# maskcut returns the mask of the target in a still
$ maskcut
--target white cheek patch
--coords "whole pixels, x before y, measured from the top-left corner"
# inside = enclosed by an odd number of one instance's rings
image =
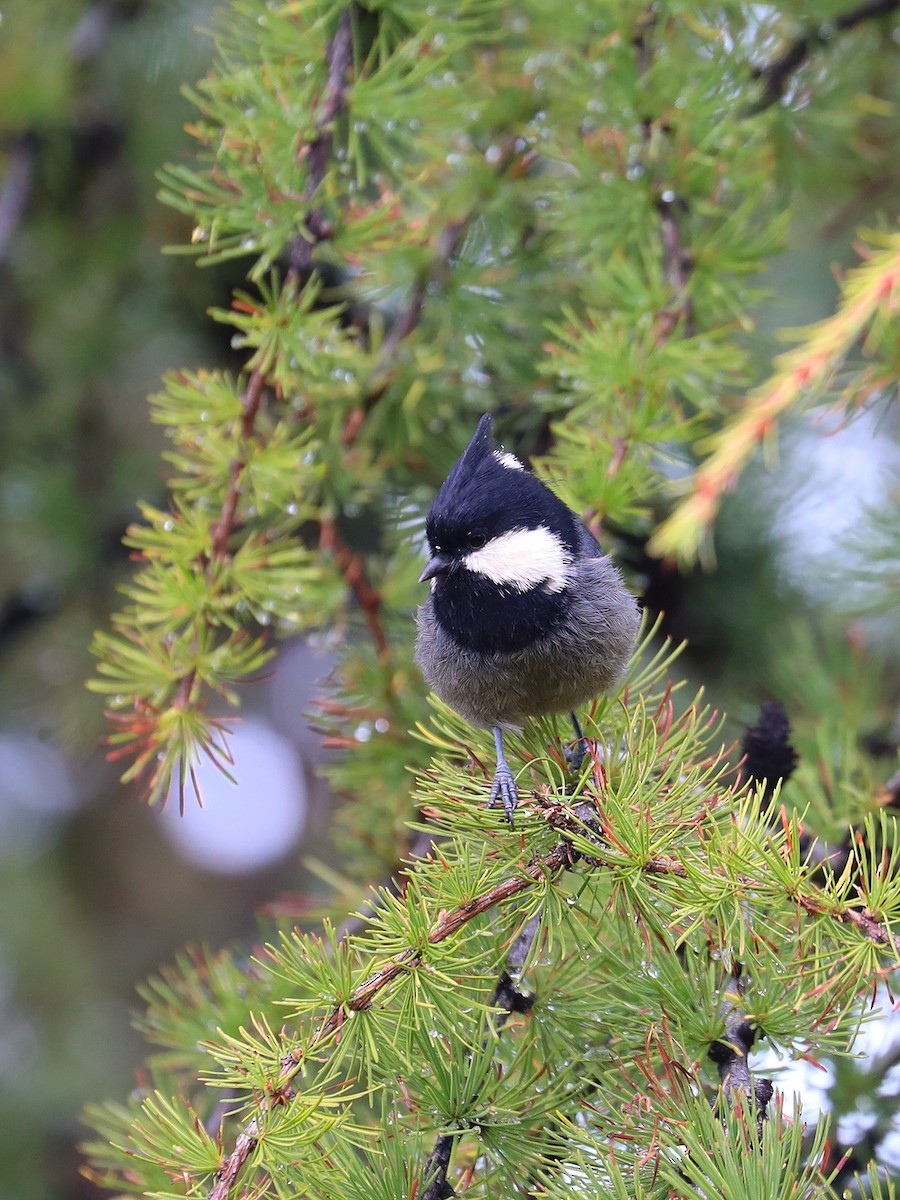
[[[499,463],[508,469],[521,471],[525,470],[524,465],[514,454],[504,451],[498,449],[493,451],[494,456]]]
[[[554,532],[542,526],[535,529],[515,529],[492,539],[483,547],[469,553],[463,560],[463,565],[471,571],[479,573],[499,585],[504,585],[523,592],[543,584],[550,593],[562,591],[570,581],[572,556]]]

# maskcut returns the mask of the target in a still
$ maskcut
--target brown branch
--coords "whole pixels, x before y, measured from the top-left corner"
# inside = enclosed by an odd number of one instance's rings
[[[510,949],[504,968],[500,973],[489,1007],[492,1011],[492,1025],[498,1034],[513,1014],[530,1012],[534,1004],[535,994],[521,991],[517,982],[536,938],[540,925],[539,915],[535,914],[521,928]],[[447,1200],[457,1194],[447,1180],[451,1156],[458,1132],[439,1134],[422,1171],[421,1180],[429,1181],[421,1200]],[[488,1044],[487,1037],[482,1044],[483,1050]]]
[[[382,356],[388,360],[395,355],[400,343],[414,331],[420,322],[430,284],[442,277],[453,258],[457,255],[476,213],[474,208],[461,218],[448,221],[437,240],[435,256],[418,278],[407,306],[394,323],[384,343]],[[514,148],[509,144],[501,158],[497,174],[502,174],[511,160]]]
[[[524,892],[540,882],[553,879],[579,862],[600,870],[634,869],[635,863],[623,853],[621,863],[611,859],[609,846],[603,844],[604,858],[599,860],[575,849],[566,836],[549,852],[535,856],[518,873],[505,879],[455,909],[441,913],[426,938],[429,945],[438,945],[466,926],[471,920]],[[347,1000],[334,1007],[314,1032],[305,1050],[297,1048],[282,1056],[278,1078],[273,1086],[270,1103],[288,1103],[292,1095],[290,1084],[309,1055],[340,1030],[349,1013],[365,1010],[392,981],[416,968],[422,960],[421,950],[409,948],[383,964],[352,991]],[[825,897],[792,892],[789,898],[810,915],[827,917],[840,923],[853,925],[866,940],[896,950],[890,933],[874,914],[846,909]],[[596,811],[590,803],[579,804],[573,809],[557,802],[535,797],[535,803],[553,829],[595,840],[601,846]],[[254,1119],[239,1136],[232,1151],[218,1171],[208,1200],[227,1200],[230,1189],[258,1140],[258,1124]],[[676,859],[658,854],[639,865],[645,875],[688,878],[690,872]],[[769,885],[743,874],[733,878],[745,891],[765,891]],[[724,879],[725,875],[709,870],[707,878]],[[692,865],[691,874],[696,875],[699,867]]]
[[[352,17],[355,5],[350,3],[342,11],[337,30],[326,51],[326,60],[328,71],[326,87],[314,121],[315,138],[301,147],[298,157],[307,159],[309,170],[309,177],[304,196],[306,202],[311,201],[323,183],[334,145],[335,123],[338,117],[347,107],[349,91],[346,80],[353,61]],[[301,279],[312,271],[314,251],[317,245],[332,236],[332,229],[321,206],[310,210],[305,219],[306,232],[296,236],[290,251],[289,260],[290,272]]]
[[[206,565],[208,571],[213,561],[227,557],[229,552],[228,546],[230,538],[237,528],[237,509],[241,488],[241,482],[246,463],[242,458],[235,458],[231,464],[229,484],[218,519],[213,527],[210,557]],[[246,443],[252,438],[264,391],[265,382],[260,370],[254,369],[249,378],[241,400],[242,410],[240,433],[242,441]]]
[[[783,99],[791,77],[806,61],[813,52],[830,44],[836,34],[848,31],[868,21],[891,15],[900,8],[900,0],[866,0],[857,7],[808,29],[787,45],[784,51],[767,65],[753,69],[751,77],[764,83],[760,96],[747,110],[749,115],[755,115],[771,107]]]
[[[793,891],[788,896],[810,916],[826,916],[842,924],[852,925],[868,941],[895,949],[894,941],[888,929],[872,912],[844,907],[823,894],[815,895]],[[544,815],[553,828],[583,837],[598,833],[596,816],[589,813],[590,805],[581,805],[572,810],[555,800],[537,799]],[[656,855],[639,864],[642,873],[653,876],[668,876],[685,879],[689,877],[688,869],[675,858],[664,855]],[[771,885],[750,876],[740,874],[734,877],[734,882],[747,892],[766,892]],[[604,859],[595,859],[582,853],[580,858],[590,865],[615,871],[621,865],[611,859],[607,848]],[[707,878],[726,879],[725,874],[709,871]],[[622,866],[634,864],[623,858]]]
[[[420,1200],[449,1200],[457,1194],[446,1179],[453,1147],[456,1138],[455,1134],[442,1134],[437,1138],[423,1170],[421,1178],[428,1182]]]
[[[708,1056],[717,1066],[722,1086],[733,1102],[739,1094],[745,1097],[755,1109],[758,1133],[761,1139],[763,1124],[767,1116],[767,1106],[772,1097],[774,1090],[771,1080],[766,1077],[753,1081],[749,1067],[749,1056],[757,1036],[757,1027],[747,1018],[734,1001],[727,996],[722,1008],[725,1020],[725,1040],[715,1042],[709,1047]],[[730,975],[730,993],[738,997],[743,995],[743,985],[740,978],[741,966],[735,962]]]
[[[693,256],[684,248],[678,216],[689,213],[687,202],[657,178],[653,181],[657,194],[656,206],[660,219],[660,234],[664,273],[673,293],[672,302],[656,315],[656,339],[658,344],[667,341],[680,325],[689,326],[693,316],[693,304],[689,294],[689,286],[694,267]],[[656,23],[656,15],[651,4],[639,18],[632,38],[638,74],[641,78],[651,69],[654,56],[653,39]],[[648,115],[641,121],[642,141],[645,152],[649,149],[654,122]]]
[[[689,293],[689,286],[694,267],[693,256],[684,248],[677,213],[688,213],[687,203],[664,190],[656,204],[660,217],[664,271],[673,292],[672,302],[657,315],[656,336],[658,343],[666,342],[679,325],[689,334],[693,316],[693,302]]]
[[[243,457],[237,457],[231,463],[228,487],[217,519],[211,528],[210,552],[200,556],[196,564],[209,580],[215,563],[227,558],[230,554],[229,543],[239,525],[238,510],[243,473],[247,464]],[[242,412],[240,431],[241,440],[246,443],[254,436],[256,421],[264,396],[265,381],[261,373],[254,368],[249,377],[241,399]],[[172,705],[178,708],[186,708],[195,704],[194,691],[197,680],[196,670],[191,669],[172,683],[177,683]],[[199,793],[195,771],[192,765],[188,770],[178,769],[179,795],[179,812],[184,815],[186,782],[189,777],[199,800]],[[148,789],[152,789],[158,778],[156,760],[147,763],[148,772],[140,771]],[[107,717],[119,721],[119,716],[108,710]],[[120,756],[121,750],[107,754],[108,759]]]
[[[299,152],[309,160],[309,177],[304,199],[310,203],[324,180],[333,146],[335,121],[347,104],[347,76],[351,66],[353,53],[352,20],[354,6],[351,2],[343,11],[326,53],[328,71],[326,87],[315,117],[315,136]],[[231,540],[240,523],[239,506],[248,456],[248,444],[254,435],[267,381],[260,368],[252,368],[243,395],[238,447],[230,466],[225,496],[217,518],[211,526],[210,548],[198,561],[198,567],[210,580],[216,563],[229,558]],[[315,245],[330,235],[322,208],[307,213],[305,233],[296,238],[290,252],[290,264],[286,287],[295,286],[302,272],[310,272]],[[380,655],[385,656],[387,644],[378,616],[381,600],[368,583],[360,559],[343,556],[342,569],[361,603]],[[176,682],[175,706],[186,706],[192,702],[197,678],[192,669]],[[179,772],[180,787],[179,800],[184,809],[184,770]],[[159,777],[152,768],[148,786],[153,788]],[[3,231],[2,193],[0,193],[0,236]]]
[[[415,968],[421,960],[421,951],[410,948],[391,959],[355,988],[346,1001],[333,1009],[314,1032],[306,1051],[296,1050],[282,1056],[279,1076],[270,1103],[288,1101],[291,1097],[290,1081],[300,1071],[307,1056],[340,1030],[348,1013],[365,1010],[380,992],[397,977]],[[429,945],[437,945],[453,935],[475,917],[527,890],[541,880],[553,877],[572,866],[576,860],[567,842],[561,842],[548,853],[534,857],[519,875],[506,879],[456,909],[443,913],[429,932],[427,940]],[[233,1150],[216,1173],[216,1180],[209,1193],[209,1200],[226,1200],[241,1169],[258,1142],[258,1123],[253,1119],[238,1137]]]
[[[378,655],[383,661],[389,657],[389,643],[380,616],[382,597],[369,580],[364,558],[360,553],[351,550],[341,538],[337,530],[335,522],[332,517],[323,517],[320,526],[320,549],[332,554],[346,582],[351,589],[363,613]]]
[[[328,74],[325,92],[314,122],[316,137],[300,149],[309,161],[309,178],[304,199],[312,199],[324,180],[334,141],[334,122],[347,105],[348,92],[346,78],[352,62],[352,20],[353,4],[348,4],[341,14],[337,29],[326,50]],[[237,527],[237,510],[246,462],[236,458],[231,464],[229,485],[219,518],[213,529],[210,568],[213,560],[227,557],[229,540]],[[311,270],[313,252],[317,243],[330,236],[321,208],[308,213],[306,224],[310,237],[301,235],[296,238],[290,253],[290,270],[294,278]],[[356,593],[368,620],[380,654],[387,651],[386,641],[377,620],[377,611],[381,603],[355,562],[344,560],[342,570]],[[265,387],[265,377],[256,367],[249,377],[242,400],[241,439],[246,443],[252,438]]]
[[[435,255],[418,276],[406,307],[397,317],[384,341],[378,361],[373,370],[362,412],[350,413],[343,443],[348,446],[354,440],[368,415],[385,393],[389,385],[400,346],[413,333],[420,323],[431,286],[445,279],[452,261],[458,254],[474,219],[478,214],[477,204],[460,217],[449,220],[435,241]],[[517,139],[510,137],[504,143],[495,164],[496,175],[503,175],[517,163],[522,164],[524,170],[532,162],[532,155],[517,148]]]

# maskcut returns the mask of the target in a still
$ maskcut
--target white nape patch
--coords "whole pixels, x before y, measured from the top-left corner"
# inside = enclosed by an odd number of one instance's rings
[[[513,453],[496,449],[493,453],[498,462],[505,467],[512,470],[525,470],[524,465]]]
[[[534,529],[518,528],[493,538],[483,547],[471,552],[463,558],[463,565],[469,570],[483,575],[499,585],[504,585],[523,592],[543,584],[550,593],[562,591],[570,580],[572,556],[556,534],[543,525]]]

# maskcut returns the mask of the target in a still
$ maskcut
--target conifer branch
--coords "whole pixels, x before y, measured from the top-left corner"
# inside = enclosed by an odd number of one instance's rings
[[[358,6],[351,2],[343,10],[335,33],[325,52],[328,72],[325,92],[315,119],[316,136],[301,149],[299,157],[308,159],[309,175],[305,196],[307,203],[315,196],[324,182],[334,146],[335,121],[347,109],[349,94],[348,75],[353,63],[353,16]],[[355,597],[363,614],[379,659],[386,665],[389,658],[389,644],[380,616],[382,597],[372,584],[362,555],[350,550],[340,537],[333,519],[323,515],[320,526],[320,547],[333,555],[340,571]],[[307,234],[297,235],[289,255],[290,274],[301,279],[309,275],[313,267],[314,250],[318,244],[329,239],[332,232],[322,208],[318,207],[308,213],[305,221]],[[345,437],[343,445],[350,444]]]
[[[517,984],[517,980],[527,960],[540,926],[540,918],[536,913],[524,925],[513,942],[504,969],[500,974],[490,1004],[493,1015],[493,1026],[498,1033],[514,1013],[526,1013],[532,1009],[535,998],[534,994],[521,991]],[[421,1200],[447,1200],[456,1194],[446,1179],[456,1135],[452,1134],[439,1134],[422,1172],[422,1179],[430,1180]]]
[[[658,855],[637,863],[623,852],[620,864],[605,845],[603,860],[578,851],[566,837],[548,852],[534,856],[518,874],[507,877],[453,910],[441,913],[427,935],[428,945],[437,945],[458,933],[474,918],[529,890],[540,882],[549,882],[581,862],[597,870],[639,869],[645,876],[689,878],[688,869],[674,857]],[[338,1034],[349,1014],[369,1008],[381,992],[398,977],[417,968],[422,963],[421,951],[410,948],[391,958],[354,989],[345,1002],[334,1007],[317,1028],[304,1049],[293,1050],[282,1056],[278,1078],[272,1085],[269,1103],[289,1103],[293,1096],[291,1084],[309,1056]],[[831,900],[823,893],[804,893],[794,890],[788,898],[811,916],[824,916],[839,923],[853,926],[862,938],[896,952],[890,932],[874,914],[851,909]],[[573,808],[554,800],[535,796],[535,802],[552,828],[583,838],[596,838],[599,846],[603,839],[593,805],[584,802]],[[217,1172],[208,1200],[226,1200],[241,1169],[258,1142],[258,1125],[254,1119],[239,1136],[233,1149]],[[743,1086],[749,1079],[739,1061],[741,1041],[734,1044],[735,1058],[728,1060],[727,1072],[734,1086]],[[746,892],[767,891],[765,882],[746,875],[737,875],[733,882]],[[724,876],[709,868],[702,870],[693,864],[690,873],[720,880]],[[744,1038],[742,1018],[737,1018],[729,1036]],[[442,1145],[439,1157],[450,1152]]]
[[[230,539],[237,528],[237,509],[241,491],[241,480],[247,463],[239,457],[232,459],[228,489],[218,518],[212,528],[212,540],[210,561],[206,564],[207,574],[214,561],[228,557]],[[249,377],[241,399],[241,410],[240,439],[246,446],[253,437],[265,386],[263,375],[258,369],[254,369]]]
[[[277,1082],[272,1091],[272,1102],[289,1102],[292,1097],[290,1083],[300,1070],[309,1054],[339,1032],[348,1014],[368,1008],[382,990],[400,975],[416,968],[421,961],[420,951],[409,949],[391,959],[355,988],[345,1003],[334,1008],[316,1030],[305,1051],[291,1052],[283,1056]],[[520,875],[503,880],[469,902],[441,915],[428,934],[428,945],[437,945],[452,936],[475,918],[534,886],[539,881],[554,877],[574,864],[575,858],[568,843],[561,842],[548,853],[534,857]],[[216,1173],[216,1180],[209,1194],[209,1200],[226,1200],[242,1168],[258,1142],[258,1124],[254,1119],[239,1136],[233,1150]]]
[[[793,890],[788,898],[811,916],[825,916],[839,923],[853,926],[864,939],[878,945],[889,947],[896,954],[895,944],[889,930],[876,915],[865,910],[860,911],[830,900],[824,892],[803,893]],[[550,825],[555,828],[583,834],[586,827],[597,829],[595,817],[587,818],[583,812],[573,811],[556,801],[544,800],[539,802]],[[641,862],[640,869],[644,874],[655,876],[668,876],[685,879],[689,877],[688,869],[674,856],[654,855]],[[763,880],[742,874],[735,877],[735,883],[748,892],[766,890],[767,886]],[[619,865],[608,857],[604,860],[598,860],[582,854],[581,859],[593,866],[615,871]],[[700,872],[708,879],[722,877],[712,870]]]
[[[731,973],[731,984],[723,1006],[725,1014],[725,1040],[715,1042],[709,1047],[708,1056],[717,1066],[722,1086],[729,1097],[744,1096],[755,1111],[758,1133],[761,1139],[763,1123],[767,1116],[767,1106],[774,1093],[774,1086],[769,1078],[753,1080],[749,1067],[749,1055],[756,1040],[757,1029],[740,1009],[739,1001],[743,993],[739,964],[735,964]]]
[[[660,221],[660,235],[664,272],[673,293],[672,301],[657,315],[656,336],[659,342],[665,342],[679,326],[688,334],[693,312],[693,304],[688,290],[693,268],[693,258],[684,248],[678,214],[687,213],[687,202],[657,180],[656,185],[657,198],[656,207]],[[652,4],[639,18],[633,40],[638,72],[643,78],[650,69],[654,60],[653,39],[656,23],[656,15]],[[653,129],[653,120],[645,115],[642,121],[642,140],[645,151],[649,150]]]
[[[137,777],[143,776],[146,793],[153,798],[166,786],[170,775],[178,778],[179,812],[184,813],[186,784],[189,778],[198,797],[199,788],[193,763],[189,760],[193,747],[187,746],[176,755],[173,766],[167,758],[156,755],[153,750],[157,736],[157,720],[161,714],[142,704],[136,703],[133,715],[107,709],[107,718],[130,735],[137,745],[137,756],[132,770]],[[199,554],[195,568],[212,585],[216,567],[231,555],[230,542],[240,524],[238,510],[242,481],[247,464],[245,453],[237,453],[230,463],[228,486],[218,515],[211,525],[209,551]],[[265,379],[257,368],[250,373],[241,398],[240,439],[242,450],[246,451],[255,435],[257,419],[264,395]],[[184,710],[203,707],[198,693],[198,674],[195,667],[171,679],[172,708]],[[230,762],[226,748],[216,748],[210,742],[208,750],[213,761],[223,758]],[[123,757],[125,749],[118,749],[108,753],[110,760]],[[221,722],[215,726],[221,732]]]
[[[792,75],[803,65],[814,51],[825,48],[832,42],[836,34],[847,32],[866,22],[888,16],[900,9],[900,0],[865,0],[861,4],[842,14],[809,28],[788,44],[779,56],[764,66],[753,68],[752,75],[753,80],[762,80],[763,86],[759,97],[748,109],[748,114],[757,114],[773,106],[783,99]]]
[[[762,441],[773,436],[781,417],[828,382],[858,339],[880,314],[891,316],[900,309],[900,235],[884,236],[881,249],[870,252],[868,261],[848,274],[842,289],[842,303],[833,316],[806,329],[804,343],[776,359],[778,369],[767,383],[751,392],[745,409],[714,439],[714,451],[694,474],[690,493],[652,536],[649,551],[662,556],[669,555],[688,561],[694,558],[704,535],[714,521],[725,492],[732,488],[751,454]]]
[[[365,618],[368,629],[379,658],[386,664],[389,658],[389,643],[380,617],[382,597],[372,584],[366,569],[364,557],[359,553],[350,550],[340,537],[334,519],[324,516],[320,525],[320,547],[324,552],[332,554],[342,575],[353,593]]]
[[[349,93],[347,78],[353,58],[352,23],[355,4],[350,2],[342,11],[336,32],[327,47],[326,60],[328,71],[326,88],[314,121],[315,137],[300,147],[298,159],[307,158],[309,177],[303,199],[308,203],[315,196],[325,179],[334,144],[334,129],[337,118],[347,107]],[[301,234],[295,239],[289,254],[290,271],[302,279],[312,271],[314,252],[317,244],[328,239],[331,235],[329,224],[321,207],[316,207],[307,214],[305,222],[307,235]]]
[[[452,1134],[443,1134],[438,1137],[422,1171],[422,1179],[428,1181],[422,1195],[422,1200],[450,1200],[457,1194],[447,1178],[452,1151],[456,1136]]]
[[[431,286],[445,279],[464,242],[472,223],[479,216],[480,204],[476,203],[460,217],[449,220],[434,240],[435,251],[431,259],[419,274],[406,305],[394,321],[384,341],[369,384],[363,412],[355,417],[345,433],[345,445],[354,441],[370,411],[384,395],[388,388],[401,345],[416,329],[421,321]],[[524,171],[534,156],[519,151],[516,138],[506,138],[494,167],[497,177],[505,173],[515,164],[520,164]]]
[[[239,507],[250,448],[256,433],[256,424],[268,379],[261,366],[252,367],[241,397],[241,419],[237,430],[239,441],[229,467],[227,489],[218,515],[210,526],[210,552],[198,556],[197,567],[212,585],[217,566],[230,557],[230,542],[240,525]],[[300,148],[299,157],[309,158],[309,177],[304,199],[311,201],[324,181],[333,146],[335,121],[347,104],[347,76],[352,64],[352,16],[354,7],[352,3],[343,9],[336,31],[326,51],[328,71],[326,88],[314,122],[315,136]],[[187,744],[179,754],[158,756],[153,751],[153,744],[159,737],[159,715],[146,705],[136,706],[133,715],[109,710],[106,717],[124,732],[118,740],[130,739],[137,744],[138,755],[133,773],[144,776],[147,794],[153,798],[164,789],[170,776],[178,775],[180,810],[184,810],[186,781],[190,778],[196,791],[197,783],[191,758],[195,747]],[[338,565],[362,608],[380,656],[386,656],[387,641],[378,616],[381,601],[368,582],[360,559],[342,546],[332,528],[331,539]],[[330,235],[322,209],[317,207],[306,216],[307,235],[298,235],[291,248],[285,289],[296,294],[297,286],[311,272],[315,246]],[[198,671],[192,667],[181,677],[172,680],[173,708],[201,710],[202,698],[198,693]],[[115,750],[113,756],[122,757],[125,750]],[[328,530],[323,529],[323,542],[328,536]]]
[[[496,406],[519,408],[525,395],[560,410],[553,388],[535,388],[534,368],[557,380],[571,417],[556,428],[554,473],[575,507],[627,525],[671,485],[660,451],[682,455],[746,372],[745,350],[729,334],[749,322],[747,285],[781,243],[766,122],[742,121],[741,98],[755,96],[743,55],[769,36],[751,16],[729,15],[739,52],[650,3],[589,14],[563,5],[551,23],[516,29],[502,4],[404,14],[337,0],[324,8],[243,0],[221,27],[222,61],[196,91],[201,164],[170,168],[167,199],[191,217],[206,262],[254,256],[259,299],[238,297],[225,319],[254,351],[239,379],[177,376],[154,412],[173,441],[175,504],[128,540],[147,555],[101,669],[114,707],[146,703],[148,766],[175,744],[206,750],[203,699],[254,673],[272,643],[243,634],[244,619],[326,626],[354,605],[370,645],[346,663],[346,696],[329,710],[335,718],[370,722],[371,740],[333,767],[338,790],[366,800],[345,875],[372,879],[396,853],[400,779],[411,757],[399,723],[372,720],[386,694],[410,726],[424,713],[415,684],[407,688],[410,646],[390,643],[386,605],[411,605],[409,557],[344,539],[341,512],[407,495],[400,529],[418,518],[427,475],[418,454],[437,415],[457,441],[490,380]],[[429,1200],[465,1193],[477,1169],[492,1180],[521,1165],[513,1190],[562,1193],[581,1165],[586,1196],[609,1128],[634,1169],[634,1195],[674,1146],[681,1166],[698,1159],[748,1096],[761,1122],[770,1097],[748,1069],[754,1030],[791,1049],[807,1039],[823,1052],[843,1042],[848,1012],[896,954],[897,863],[883,812],[873,847],[856,838],[840,868],[817,861],[795,814],[749,786],[728,793],[723,756],[709,748],[701,717],[677,724],[661,674],[636,666],[626,706],[603,709],[608,745],[629,747],[596,763],[597,803],[565,799],[542,725],[523,731],[524,760],[539,779],[515,839],[466,806],[480,788],[445,758],[481,741],[448,715],[417,799],[435,798],[445,849],[414,865],[324,938],[288,932],[258,975],[227,955],[215,976],[188,966],[153,993],[145,1027],[158,1052],[151,1067],[170,1095],[202,1090],[203,1108],[148,1098],[97,1119],[104,1145],[90,1150],[110,1184],[131,1195],[210,1185],[213,1200],[254,1191],[363,1196],[372,1181]],[[773,721],[747,768],[756,783],[786,779],[793,753]],[[552,1001],[521,1023],[534,1001],[522,972],[541,919],[546,940],[535,960],[535,990]],[[747,997],[722,980],[718,957],[745,945]],[[713,1115],[696,1061],[704,1051],[717,1063],[725,1101]],[[459,1160],[472,1137],[484,1150],[465,1171]],[[722,1196],[740,1197],[741,1162]],[[763,1140],[770,1147],[782,1125],[773,1112]]]

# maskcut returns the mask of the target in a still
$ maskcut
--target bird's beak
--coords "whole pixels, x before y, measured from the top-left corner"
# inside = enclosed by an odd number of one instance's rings
[[[448,572],[451,566],[451,560],[443,554],[437,554],[432,557],[419,577],[419,583],[425,582]]]

